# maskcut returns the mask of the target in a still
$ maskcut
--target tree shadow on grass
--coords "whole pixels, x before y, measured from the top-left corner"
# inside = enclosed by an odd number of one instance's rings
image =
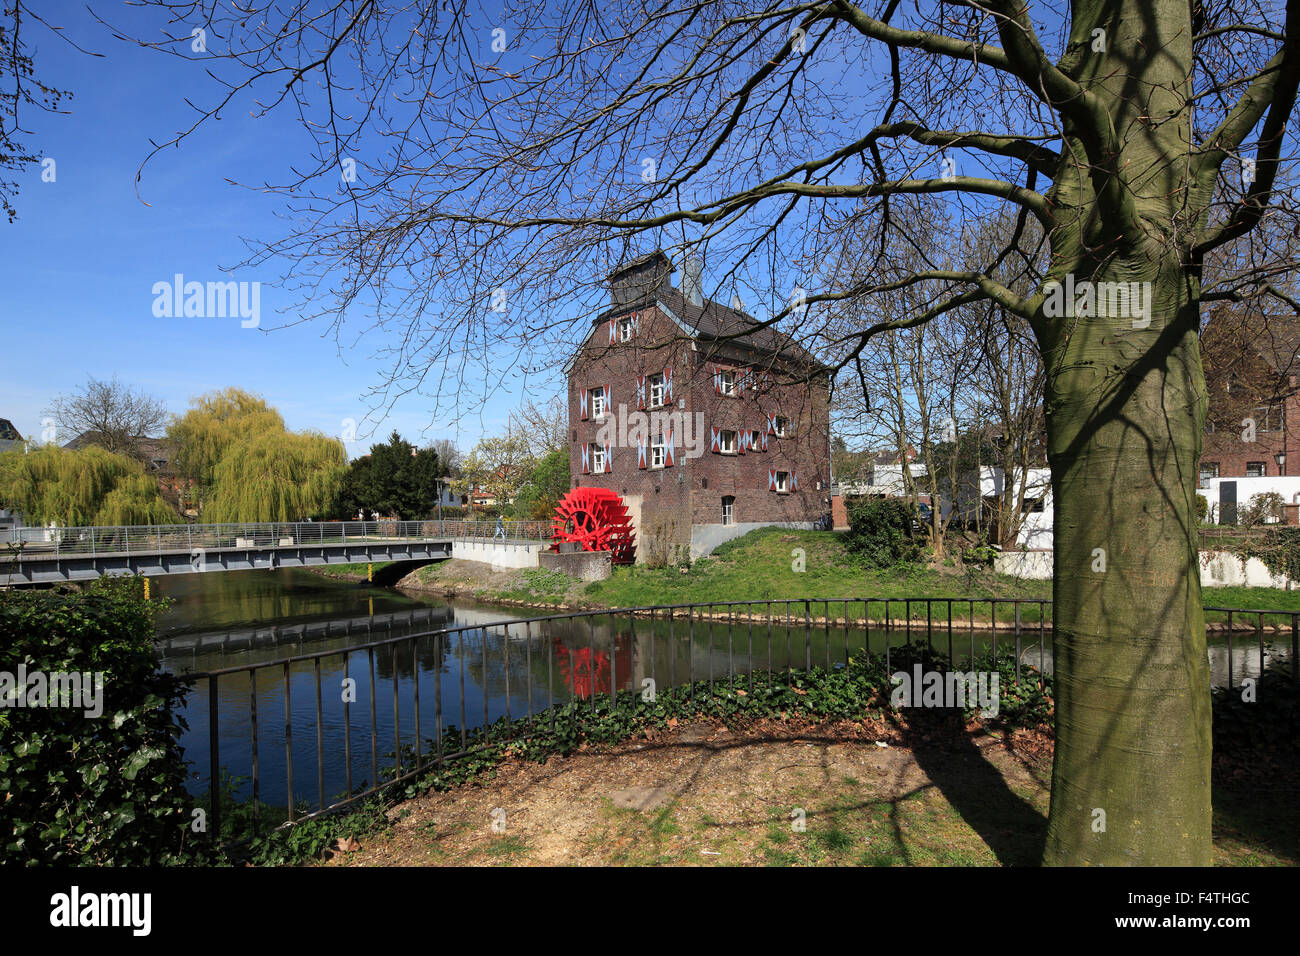
[[[893,721],[906,746],[910,748],[919,767],[934,784],[954,810],[985,842],[1003,866],[1036,866],[1041,863],[1047,828],[1047,818],[1030,802],[1013,791],[997,767],[991,763],[974,739],[963,727],[960,712],[941,709],[909,710],[908,721]]]

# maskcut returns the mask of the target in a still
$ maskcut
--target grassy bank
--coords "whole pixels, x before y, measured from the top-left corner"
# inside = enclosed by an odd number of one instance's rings
[[[1020,579],[994,573],[991,568],[952,563],[879,569],[859,567],[845,548],[842,534],[769,528],[754,531],[719,547],[712,556],[695,561],[689,568],[616,567],[608,580],[591,583],[574,582],[561,573],[538,569],[495,573],[471,562],[453,561],[421,568],[403,581],[403,585],[483,601],[557,609],[577,609],[733,601],[819,598],[872,598],[871,619],[883,619],[885,607],[874,598],[974,598],[973,609],[965,600],[954,603],[953,615],[961,620],[991,621],[994,611],[988,599],[1051,599],[1051,582]],[[1209,606],[1300,611],[1300,592],[1263,588],[1229,587],[1204,590],[1204,603]],[[832,603],[828,611],[833,618],[863,619],[863,605]],[[1021,611],[1021,622],[1034,625],[1039,619],[1037,605],[1025,605]],[[997,621],[1006,623],[1015,617],[1011,607],[997,607]],[[1226,621],[1225,614],[1207,611],[1208,622]],[[904,613],[902,604],[891,604],[890,613],[896,617]],[[825,605],[811,607],[813,617],[827,614]],[[924,617],[924,606],[913,605],[913,616]],[[935,614],[946,614],[946,606],[935,608]]]

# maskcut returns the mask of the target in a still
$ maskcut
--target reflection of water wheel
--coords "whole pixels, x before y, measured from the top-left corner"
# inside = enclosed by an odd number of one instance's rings
[[[611,551],[613,563],[626,564],[634,560],[634,532],[627,514],[627,509],[620,496],[606,488],[578,487],[567,492],[557,505],[553,525],[553,537],[556,542],[565,542],[578,543],[585,551]]]

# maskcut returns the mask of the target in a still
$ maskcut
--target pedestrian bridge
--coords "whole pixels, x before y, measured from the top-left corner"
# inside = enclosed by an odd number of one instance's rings
[[[547,546],[551,528],[544,522],[507,522],[500,529],[494,521],[421,520],[338,521],[283,523],[186,524],[142,526],[21,528],[7,533],[0,547],[0,585],[25,585],[87,580],[108,574],[152,576],[220,571],[288,568],[357,563],[404,562],[412,566],[459,556],[503,567],[537,566],[537,553]]]

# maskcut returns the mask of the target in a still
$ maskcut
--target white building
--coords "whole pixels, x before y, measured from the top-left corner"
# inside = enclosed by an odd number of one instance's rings
[[[1207,479],[1196,492],[1207,499],[1208,506],[1207,523],[1220,523],[1223,517],[1221,505],[1224,495],[1224,484],[1234,488],[1238,523],[1242,514],[1256,496],[1269,493],[1277,493],[1285,503],[1300,503],[1300,477],[1267,475],[1256,477],[1228,477]]]
[[[956,502],[945,497],[941,504],[941,516],[946,520],[956,508],[956,520],[974,524],[980,504],[984,503],[984,513],[995,512],[1009,480],[1016,482],[1012,502],[1023,497],[1021,523],[1016,540],[1016,546],[1022,549],[1050,549],[1053,544],[1053,507],[1050,468],[1029,468],[1019,477],[1009,479],[1002,468],[994,466],[982,466],[979,471],[978,483],[974,471],[963,476]]]

